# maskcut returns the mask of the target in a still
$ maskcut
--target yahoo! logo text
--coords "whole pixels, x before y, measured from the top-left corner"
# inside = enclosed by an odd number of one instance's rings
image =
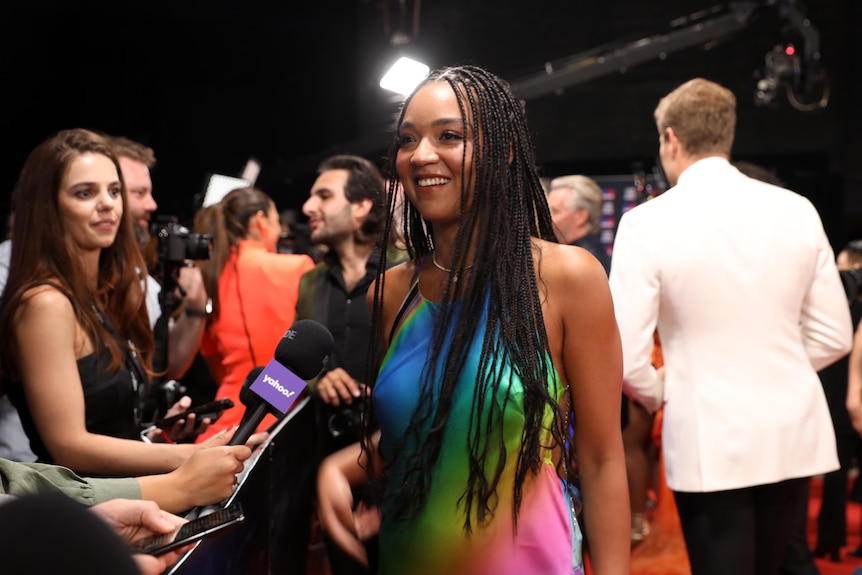
[[[250,390],[256,394],[279,412],[286,413],[298,396],[306,387],[307,383],[286,367],[273,358],[264,368],[261,373],[250,385]]]
[[[296,394],[295,392],[280,385],[279,380],[273,378],[267,374],[264,374],[263,381],[268,384],[273,388],[286,397],[290,397]]]

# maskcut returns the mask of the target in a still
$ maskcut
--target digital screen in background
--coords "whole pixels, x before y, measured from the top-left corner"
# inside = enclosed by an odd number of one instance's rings
[[[652,176],[632,174],[617,175],[589,176],[601,186],[603,200],[600,221],[600,240],[608,255],[612,255],[615,236],[619,220],[624,213],[656,194],[657,190]]]

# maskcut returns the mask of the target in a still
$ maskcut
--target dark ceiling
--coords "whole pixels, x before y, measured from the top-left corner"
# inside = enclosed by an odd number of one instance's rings
[[[398,103],[376,86],[383,69],[400,51],[390,42],[397,31],[411,38],[400,50],[424,59],[431,66],[466,63],[483,65],[524,89],[531,78],[535,88],[524,98],[544,173],[627,174],[639,169],[651,172],[655,163],[656,136],[651,113],[660,97],[688,78],[704,76],[729,86],[739,98],[739,126],[734,155],[766,165],[816,202],[837,242],[856,232],[862,207],[862,177],[857,159],[862,152],[862,114],[855,103],[862,102],[861,59],[850,34],[862,19],[859,0],[781,0],[746,3],[759,8],[733,31],[714,36],[707,25],[741,5],[710,0],[605,0],[601,2],[565,0],[344,0],[333,2],[211,2],[191,8],[105,8],[44,4],[0,22],[6,107],[0,126],[12,144],[2,171],[5,201],[29,149],[58,129],[81,126],[131,137],[152,145],[159,160],[153,176],[161,213],[189,217],[208,173],[238,175],[251,155],[264,166],[257,183],[284,208],[298,207],[313,180],[315,164],[328,153],[346,151],[381,159]],[[821,63],[829,78],[829,105],[820,110],[800,111],[781,93],[772,107],[755,106],[756,73],[764,68],[764,55],[777,43],[802,40],[787,18],[789,6],[803,14],[820,36]],[[567,59],[577,72],[566,78],[561,74]],[[663,57],[653,48],[664,41]]]

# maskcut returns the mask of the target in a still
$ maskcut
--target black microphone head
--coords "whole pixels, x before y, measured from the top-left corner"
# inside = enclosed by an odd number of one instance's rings
[[[258,377],[264,368],[264,366],[255,366],[248,374],[241,388],[239,397],[241,402],[246,406],[251,406],[257,403],[256,394],[249,389],[249,387]]]
[[[296,322],[285,333],[275,350],[274,359],[304,380],[310,380],[317,376],[326,364],[334,345],[333,337],[329,330],[319,322],[304,319]]]

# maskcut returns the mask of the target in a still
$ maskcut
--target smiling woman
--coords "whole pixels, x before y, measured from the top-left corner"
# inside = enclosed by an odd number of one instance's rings
[[[100,154],[84,153],[70,164],[59,191],[58,204],[70,237],[82,254],[99,254],[102,249],[110,247],[114,242],[123,214],[122,189],[117,170],[110,158]]]
[[[24,164],[15,190],[16,220],[9,280],[0,311],[0,324],[9,335],[1,344],[4,386],[19,412],[33,450],[41,462],[59,462],[82,473],[101,474],[149,473],[173,470],[191,455],[191,448],[176,449],[169,445],[148,446],[138,440],[139,392],[145,389],[152,359],[153,340],[144,305],[141,271],[146,269],[124,209],[124,190],[116,157],[103,136],[86,130],[64,130],[35,148]],[[50,356],[41,352],[48,347]]]
[[[321,523],[335,542],[360,561],[367,559],[359,541],[375,523],[345,495],[364,478],[363,465],[383,482],[379,521],[379,573],[450,574],[494,573],[498,575],[583,573],[578,488],[582,489],[584,516],[595,574],[628,574],[629,512],[620,420],[621,350],[605,271],[586,251],[556,243],[548,204],[538,174],[523,107],[502,79],[478,67],[460,66],[431,73],[405,102],[389,159],[397,174],[390,182],[388,240],[396,233],[392,228],[399,184],[404,189],[403,234],[411,260],[387,269],[384,254],[369,298],[376,335],[373,357],[385,357],[372,383],[370,420],[379,423],[379,438],[368,430],[363,442],[330,455],[319,468],[318,495]]]
[[[5,333],[15,334],[1,343],[3,379],[12,398],[27,415],[30,431],[35,433],[33,417],[45,419],[45,427],[63,420],[52,413],[37,415],[39,408],[32,411],[26,405],[35,400],[36,390],[26,386],[30,379],[54,379],[50,364],[30,354],[52,342],[46,338],[61,336],[69,339],[53,350],[57,362],[74,361],[94,353],[113,371],[126,364],[127,345],[111,332],[128,334],[143,370],[138,379],[144,377],[152,355],[152,335],[142,311],[143,295],[139,270],[145,268],[130,226],[123,215],[124,194],[117,162],[106,141],[98,134],[84,130],[66,130],[40,144],[31,153],[21,171],[15,191],[16,215],[15,237],[22,239],[13,243],[9,282],[5,288],[0,318]],[[125,420],[101,423],[121,437],[134,437],[134,392],[130,390],[116,396],[112,417]],[[58,335],[25,329],[25,317],[36,322],[43,317],[48,319],[53,311],[54,317],[68,317],[71,323],[53,327]],[[53,460],[51,442],[47,436],[37,438],[40,460]],[[89,416],[87,421],[99,428],[100,418]]]
[[[186,492],[178,509],[177,499],[166,501],[198,477],[185,464],[203,445],[141,442],[138,415],[152,371],[153,338],[144,303],[143,259],[135,239],[129,214],[124,211],[125,191],[118,162],[106,138],[91,131],[76,129],[61,131],[35,148],[24,163],[15,191],[16,216],[9,278],[0,307],[0,360],[3,388],[17,409],[34,453],[41,462],[62,464],[81,474],[97,476],[125,476],[164,473],[183,467],[182,474],[169,474],[158,493],[147,493],[167,508],[181,510],[218,501],[230,494],[235,474],[243,468],[232,451],[213,455],[207,464],[221,463],[221,468],[210,467],[201,478],[203,491],[189,498]]]
[[[472,195],[469,189],[461,196],[463,174],[471,174],[473,159],[473,140],[468,128],[470,119],[462,119],[458,99],[450,86],[445,83],[431,83],[413,97],[414,106],[400,125],[396,165],[407,199],[428,218],[448,217],[451,222],[457,224],[463,207],[469,203]]]

